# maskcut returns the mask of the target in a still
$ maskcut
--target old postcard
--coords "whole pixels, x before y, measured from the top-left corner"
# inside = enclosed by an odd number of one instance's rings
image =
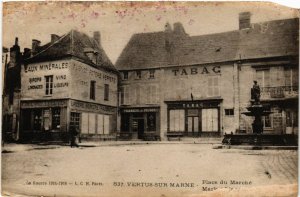
[[[2,196],[21,196],[120,197],[149,196],[167,197],[216,196],[298,196],[298,144],[299,54],[299,10],[272,3],[260,2],[70,2],[51,1],[47,2],[3,2],[2,95]]]

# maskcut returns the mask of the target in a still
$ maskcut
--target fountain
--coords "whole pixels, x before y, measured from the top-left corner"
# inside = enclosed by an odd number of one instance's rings
[[[250,105],[251,106],[247,107],[248,112],[242,112],[243,115],[254,117],[254,120],[252,124],[252,129],[253,133],[249,133],[227,134],[225,132],[224,138],[221,144],[230,145],[240,145],[244,144],[253,145],[276,145],[280,146],[285,145],[297,145],[297,137],[285,134],[263,134],[263,124],[262,117],[270,115],[272,112],[267,110],[260,102],[260,88],[256,81],[254,81],[254,85],[251,89],[251,96]]]

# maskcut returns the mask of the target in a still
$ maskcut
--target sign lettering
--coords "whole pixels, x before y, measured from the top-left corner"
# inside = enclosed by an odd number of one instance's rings
[[[188,68],[172,69],[171,72],[173,72],[174,76],[183,76],[188,75],[205,74],[221,74],[221,67],[219,66],[209,67],[203,66],[205,67],[199,68],[196,67]]]

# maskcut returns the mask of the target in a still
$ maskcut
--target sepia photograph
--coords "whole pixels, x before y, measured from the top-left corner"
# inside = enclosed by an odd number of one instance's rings
[[[158,2],[38,1],[32,2],[3,2],[2,21],[2,51],[1,170],[1,195],[20,197],[34,196],[61,197],[144,197],[269,196],[298,196],[299,53],[299,10],[271,2]]]

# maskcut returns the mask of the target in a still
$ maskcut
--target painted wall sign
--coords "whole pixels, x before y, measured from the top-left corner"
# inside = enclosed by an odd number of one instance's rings
[[[44,64],[36,65],[28,65],[25,69],[25,73],[30,72],[45,71],[52,70],[56,70],[67,69],[69,65],[68,66],[68,62],[59,62],[53,63],[49,62],[48,64],[42,63]]]
[[[173,69],[171,70],[175,77],[176,76],[192,75],[201,74],[221,74],[221,67],[219,66],[209,67],[203,66],[205,67],[199,67],[183,68]]]
[[[71,108],[73,109],[86,110],[96,112],[116,112],[116,107],[107,106],[93,103],[82,102],[80,101],[71,100]]]
[[[85,74],[89,75],[89,77],[98,79],[102,79],[102,80],[110,82],[115,83],[117,82],[115,77],[113,77],[104,73],[103,71],[99,70],[96,69],[89,66],[84,65],[80,64],[74,64],[72,68],[74,68],[74,70],[79,71],[83,74]]]

